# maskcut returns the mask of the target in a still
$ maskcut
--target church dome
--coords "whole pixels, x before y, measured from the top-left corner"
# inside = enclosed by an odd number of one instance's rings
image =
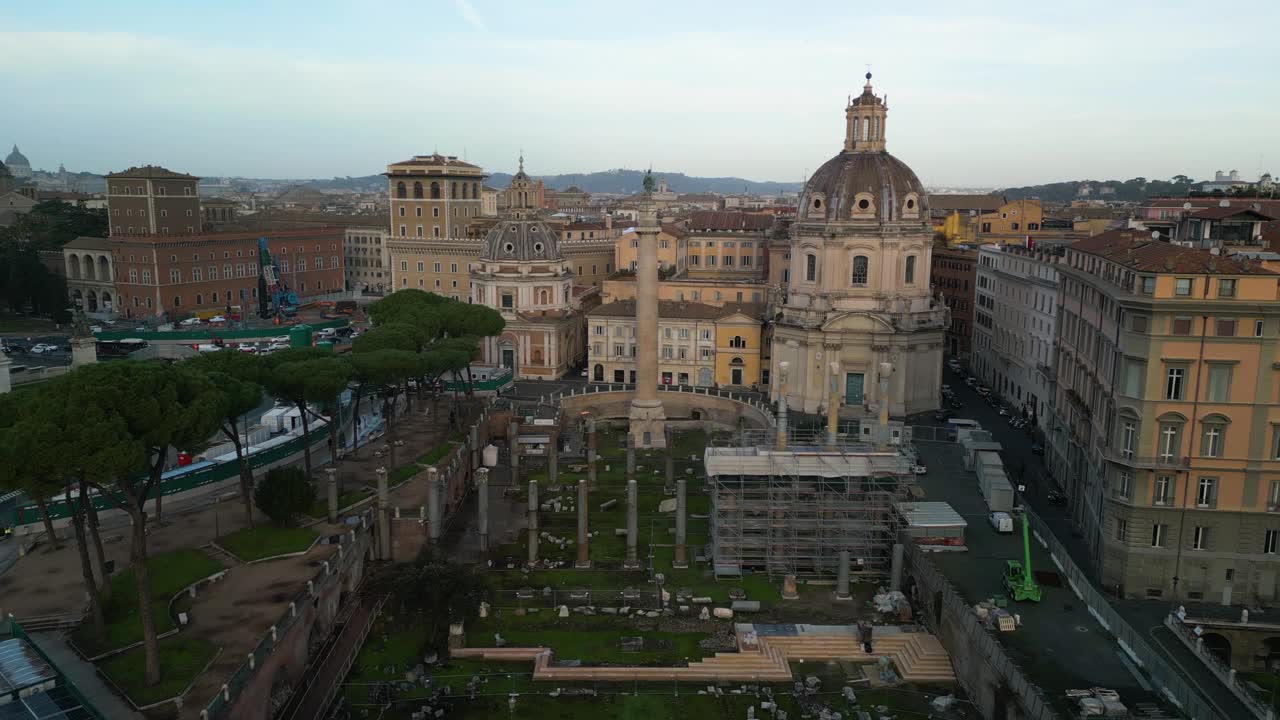
[[[843,150],[822,165],[807,182],[801,197],[800,220],[810,222],[826,222],[867,220],[883,222],[928,222],[928,199],[922,183],[911,168],[886,150],[887,101],[873,93],[869,73],[861,96],[851,98],[846,108],[846,134]]]
[[[29,167],[30,164],[27,158],[21,153],[15,144],[11,153],[5,159],[5,164],[11,166],[18,166]]]
[[[919,179],[909,166],[886,151],[872,152],[843,151],[822,165],[807,182],[802,200],[805,219],[834,221],[872,219],[882,222],[927,219],[927,195]]]
[[[556,232],[543,222],[530,220],[507,220],[499,223],[490,230],[486,236],[482,250],[481,259],[488,261],[543,261],[552,262],[562,260]]]

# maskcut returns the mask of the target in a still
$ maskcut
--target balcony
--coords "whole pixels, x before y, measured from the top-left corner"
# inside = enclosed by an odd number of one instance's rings
[[[1069,402],[1074,405],[1087,418],[1092,418],[1092,413],[1090,407],[1083,397],[1078,394],[1074,389],[1068,389],[1065,394]]]
[[[1156,469],[1160,468],[1171,469],[1189,469],[1190,461],[1189,456],[1143,456],[1131,454],[1125,454],[1109,447],[1104,450],[1104,457],[1111,462],[1129,467],[1136,468]]]

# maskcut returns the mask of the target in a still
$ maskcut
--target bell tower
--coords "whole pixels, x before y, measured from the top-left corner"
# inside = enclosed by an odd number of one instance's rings
[[[887,97],[883,99],[873,93],[871,82],[872,75],[868,71],[862,94],[850,100],[846,109],[846,136],[844,146],[845,152],[884,152],[887,108]]]

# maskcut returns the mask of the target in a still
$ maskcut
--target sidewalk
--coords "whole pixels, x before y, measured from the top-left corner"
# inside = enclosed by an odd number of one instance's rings
[[[64,635],[60,633],[34,633],[29,636],[49,657],[80,691],[84,696],[103,716],[112,720],[123,719],[134,719],[141,720],[142,716],[103,682],[92,664],[80,658],[69,646]]]

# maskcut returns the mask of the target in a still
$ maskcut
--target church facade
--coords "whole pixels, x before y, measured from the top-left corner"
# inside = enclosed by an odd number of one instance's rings
[[[809,179],[801,195],[796,221],[791,226],[789,270],[785,300],[775,322],[771,352],[771,376],[782,381],[782,363],[786,363],[785,382],[771,382],[771,396],[776,400],[785,392],[789,407],[809,413],[825,412],[831,402],[840,403],[842,416],[875,415],[884,402],[895,417],[938,408],[944,335],[949,320],[947,308],[933,298],[930,287],[932,236],[926,191],[912,169],[886,151],[887,104],[872,91],[869,73],[862,93],[847,104],[844,147]],[[879,395],[881,363],[891,366],[886,398]]]

